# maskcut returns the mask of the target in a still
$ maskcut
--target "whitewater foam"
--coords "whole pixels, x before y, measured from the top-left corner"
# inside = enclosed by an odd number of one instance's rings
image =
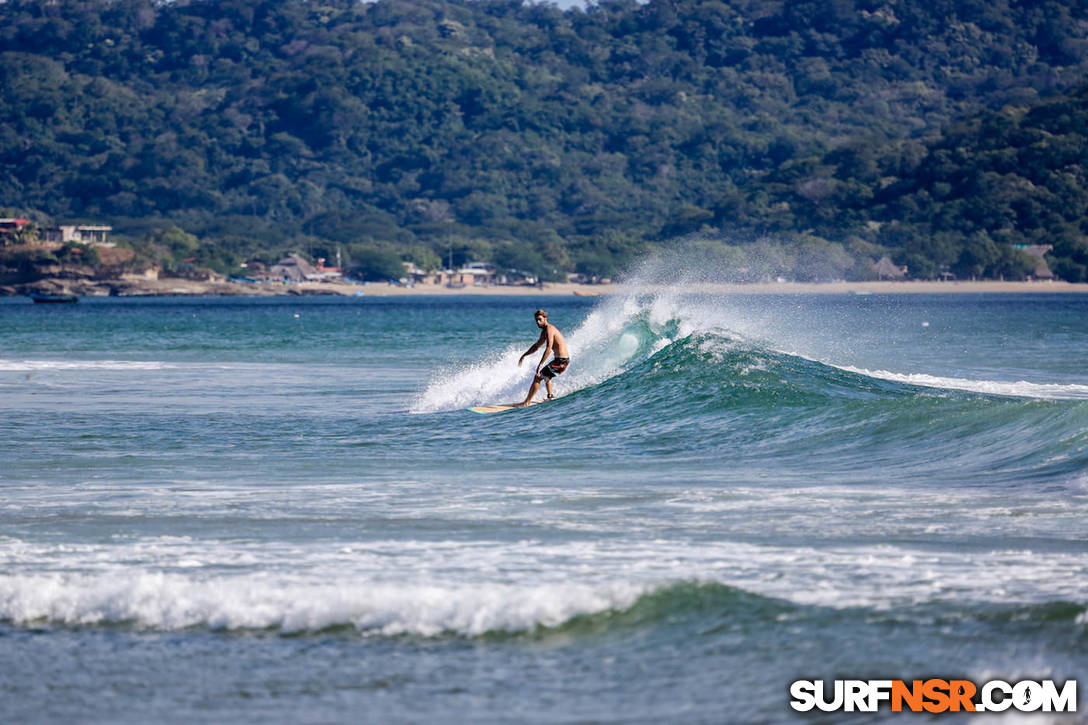
[[[26,372],[72,370],[113,370],[124,371],[173,369],[178,366],[169,363],[156,361],[88,360],[0,360],[0,372]]]
[[[569,371],[555,382],[560,396],[596,385],[651,357],[676,341],[697,333],[717,334],[728,338],[737,336],[729,327],[728,315],[712,306],[692,305],[678,289],[647,288],[631,284],[625,293],[604,298],[589,313],[579,326],[565,334],[573,362]],[[452,375],[439,373],[410,407],[411,412],[422,413],[456,409],[472,405],[521,399],[527,391],[532,375],[532,364],[516,366],[522,347],[511,346],[460,369]]]
[[[644,359],[665,347],[677,338],[690,333],[686,325],[678,325],[680,318],[673,296],[657,296],[647,299],[634,294],[606,299],[589,313],[579,326],[565,334],[573,362],[569,371],[555,382],[561,396],[599,383],[617,374],[634,362]],[[518,363],[522,347],[511,346],[460,369],[452,375],[440,374],[431,380],[426,389],[413,403],[409,410],[418,413],[457,409],[476,404],[518,400],[526,393],[531,380],[535,358],[519,368]]]
[[[643,542],[602,540],[550,545],[529,541],[493,546],[466,545],[457,542],[385,541],[299,549],[214,545],[169,539],[132,542],[116,547],[85,545],[62,551],[50,546],[29,546],[15,540],[4,541],[10,573],[0,576],[0,619],[23,625],[46,623],[70,626],[126,625],[153,630],[208,629],[272,629],[284,632],[306,632],[341,626],[381,635],[454,633],[467,636],[559,626],[573,617],[629,608],[642,596],[685,581],[713,583],[797,604],[839,608],[868,607],[876,609],[940,601],[987,602],[1084,601],[1080,583],[1088,573],[1085,554],[1002,548],[965,555],[897,545],[812,547],[758,545],[733,541],[694,543],[656,539]]]
[[[884,369],[854,365],[841,359],[849,350],[830,356],[816,351],[821,345],[804,345],[796,331],[776,330],[775,318],[766,311],[721,304],[712,298],[687,296],[682,289],[631,283],[623,293],[602,299],[567,337],[573,361],[570,371],[556,382],[561,395],[598,384],[651,357],[678,340],[697,334],[711,335],[718,341],[741,342],[873,378],[935,389],[969,391],[988,395],[1055,400],[1088,400],[1088,384],[975,379],[920,373],[902,373]],[[533,365],[516,366],[521,348],[511,346],[465,367],[451,375],[437,375],[410,407],[411,412],[431,412],[456,409],[476,404],[518,400],[523,396],[530,382]],[[705,340],[701,351],[707,352]]]
[[[630,607],[647,587],[621,583],[606,587],[566,584],[531,586],[492,584],[486,586],[365,583],[316,584],[291,577],[258,574],[201,580],[182,575],[120,570],[110,575],[46,575],[0,578],[0,618],[22,625],[41,622],[71,626],[125,624],[152,630],[176,630],[199,626],[215,629],[272,629],[286,633],[310,632],[347,624],[366,634],[435,636],[447,632],[471,636],[500,631],[527,631],[539,626],[555,627],[580,614]]]
[[[874,378],[931,388],[982,393],[988,395],[1056,400],[1077,400],[1088,399],[1088,385],[1079,384],[1037,383],[1026,381],[998,381],[945,377],[916,373],[903,374],[882,370],[872,370],[848,366],[835,366],[842,370]]]

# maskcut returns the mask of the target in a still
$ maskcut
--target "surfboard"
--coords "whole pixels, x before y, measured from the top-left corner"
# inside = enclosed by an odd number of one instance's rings
[[[517,407],[517,403],[508,403],[504,404],[498,404],[470,407],[468,410],[475,413],[484,414],[495,413],[513,409]],[[536,400],[529,405],[537,405],[548,401],[542,400]]]
[[[481,406],[477,406],[468,408],[469,411],[481,414],[495,413],[513,409],[517,406],[513,403],[507,404],[497,404]]]

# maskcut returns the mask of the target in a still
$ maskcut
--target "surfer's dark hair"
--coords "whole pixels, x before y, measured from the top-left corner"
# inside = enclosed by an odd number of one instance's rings
[[[546,320],[548,317],[547,313],[543,310],[539,309],[534,313],[534,317],[543,316]]]

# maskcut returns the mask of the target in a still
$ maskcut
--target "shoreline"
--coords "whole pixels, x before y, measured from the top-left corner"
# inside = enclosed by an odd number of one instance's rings
[[[1088,283],[1073,283],[1054,281],[884,281],[811,283],[795,282],[747,283],[606,284],[549,283],[542,287],[514,286],[476,286],[453,288],[437,285],[402,286],[385,283],[354,284],[330,282],[306,282],[287,285],[264,285],[165,278],[158,280],[103,280],[72,284],[71,280],[49,280],[3,289],[8,296],[25,296],[33,292],[73,294],[82,297],[244,296],[249,297],[294,296],[360,296],[367,297],[476,295],[489,296],[572,296],[593,297],[626,294],[636,291],[651,293],[668,289],[684,294],[763,295],[836,295],[939,294],[1088,294]]]

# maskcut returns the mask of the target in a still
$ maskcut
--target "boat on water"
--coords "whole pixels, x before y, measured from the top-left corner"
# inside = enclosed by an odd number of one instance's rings
[[[79,301],[79,297],[75,295],[33,293],[30,296],[34,303],[75,303]]]

